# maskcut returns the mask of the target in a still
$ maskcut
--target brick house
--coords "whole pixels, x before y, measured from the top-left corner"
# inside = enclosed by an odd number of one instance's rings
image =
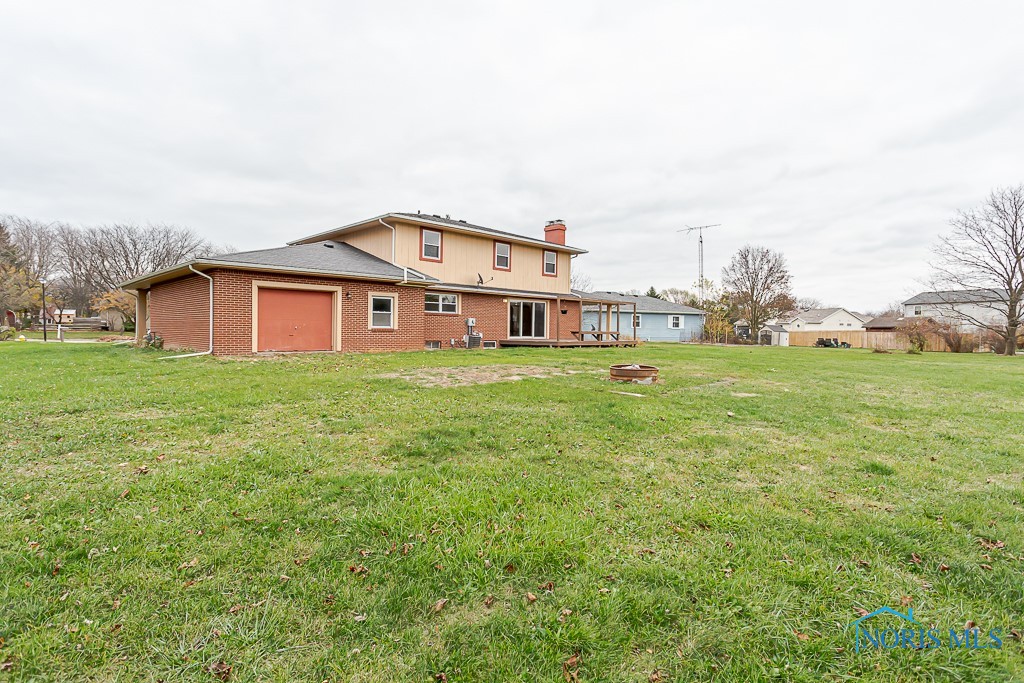
[[[284,247],[201,258],[135,278],[121,286],[137,295],[138,337],[149,331],[162,337],[167,348],[194,349],[224,356],[279,351],[382,351],[477,346],[566,345],[578,339],[584,302],[594,303],[586,294],[570,290],[571,258],[587,252],[565,244],[566,227],[562,221],[550,221],[541,240],[434,215],[403,213],[389,213],[290,242]]]

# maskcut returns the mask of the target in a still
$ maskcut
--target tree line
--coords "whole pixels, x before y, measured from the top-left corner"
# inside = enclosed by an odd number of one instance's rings
[[[168,224],[147,224],[116,223],[92,226],[76,226],[61,222],[45,222],[19,216],[0,215],[0,312],[11,310],[24,320],[35,316],[43,306],[42,291],[45,282],[46,304],[60,310],[75,309],[78,315],[97,313],[107,308],[119,309],[129,321],[134,319],[134,297],[118,289],[120,283],[144,273],[165,268],[190,259],[224,253],[231,248],[216,246],[189,228]]]
[[[904,331],[913,345],[923,347],[925,335],[932,332],[941,336],[952,351],[970,350],[972,334],[965,330],[975,329],[994,340],[997,352],[1014,356],[1024,330],[1024,185],[996,188],[978,207],[960,211],[950,222],[950,232],[941,236],[933,250],[932,275],[927,284],[939,295],[947,294],[950,298],[942,321],[923,320],[907,326]],[[818,299],[794,297],[791,279],[784,255],[765,246],[745,245],[737,251],[722,272],[721,287],[706,279],[703,289],[706,293],[703,301],[691,290],[672,288],[658,291],[652,286],[645,294],[706,310],[705,336],[710,339],[728,339],[735,321],[745,318],[754,336],[766,322],[790,311],[824,307]],[[957,306],[957,293],[965,290],[984,290],[989,297],[970,306]],[[871,314],[903,316],[901,303],[892,303],[886,309]]]

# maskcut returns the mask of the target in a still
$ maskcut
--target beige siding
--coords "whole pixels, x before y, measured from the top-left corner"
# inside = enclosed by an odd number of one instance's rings
[[[392,258],[392,233],[389,228],[380,225],[375,227],[365,229],[342,237],[343,241],[357,248],[390,262]],[[412,264],[400,264],[412,267]]]
[[[420,226],[394,222],[397,232],[395,264],[412,268],[448,283],[476,285],[478,274],[482,276],[487,286],[522,290],[566,293],[570,291],[570,277],[571,259],[569,254],[558,251],[558,270],[556,278],[542,275],[544,248],[513,243],[511,249],[511,271],[494,270],[493,265],[493,238],[443,230],[443,262],[420,260]],[[391,261],[391,230],[381,226],[363,230],[343,238],[346,242],[386,260]]]

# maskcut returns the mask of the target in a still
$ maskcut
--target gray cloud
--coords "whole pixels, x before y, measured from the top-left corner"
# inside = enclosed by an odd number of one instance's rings
[[[856,308],[878,307],[907,293],[927,271],[928,247],[956,209],[976,203],[995,185],[1021,182],[1024,83],[1015,71],[1024,54],[1016,33],[1024,14],[1018,3],[798,3],[685,4],[665,1],[624,8],[620,3],[308,3],[230,2],[194,5],[3,3],[0,25],[0,151],[0,211],[85,223],[124,220],[175,222],[192,226],[211,239],[257,249],[383,211],[421,209],[535,235],[549,218],[567,219],[572,242],[591,251],[576,262],[603,289],[689,286],[696,278],[696,240],[675,231],[689,223],[723,223],[706,235],[706,270],[713,278],[742,243],[763,243],[786,253],[800,293]]]

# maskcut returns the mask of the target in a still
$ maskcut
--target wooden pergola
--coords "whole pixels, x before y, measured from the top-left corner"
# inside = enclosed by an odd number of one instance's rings
[[[636,332],[636,303],[605,299],[582,292],[575,292],[567,297],[556,295],[554,301],[556,309],[554,337],[549,339],[519,338],[504,339],[499,342],[504,347],[617,347],[637,345]],[[567,331],[570,336],[562,337],[561,312],[566,305],[579,305],[581,326],[585,306],[598,306],[598,329],[590,330],[577,329]],[[621,312],[623,307],[632,308],[631,325],[626,331],[621,329]]]

